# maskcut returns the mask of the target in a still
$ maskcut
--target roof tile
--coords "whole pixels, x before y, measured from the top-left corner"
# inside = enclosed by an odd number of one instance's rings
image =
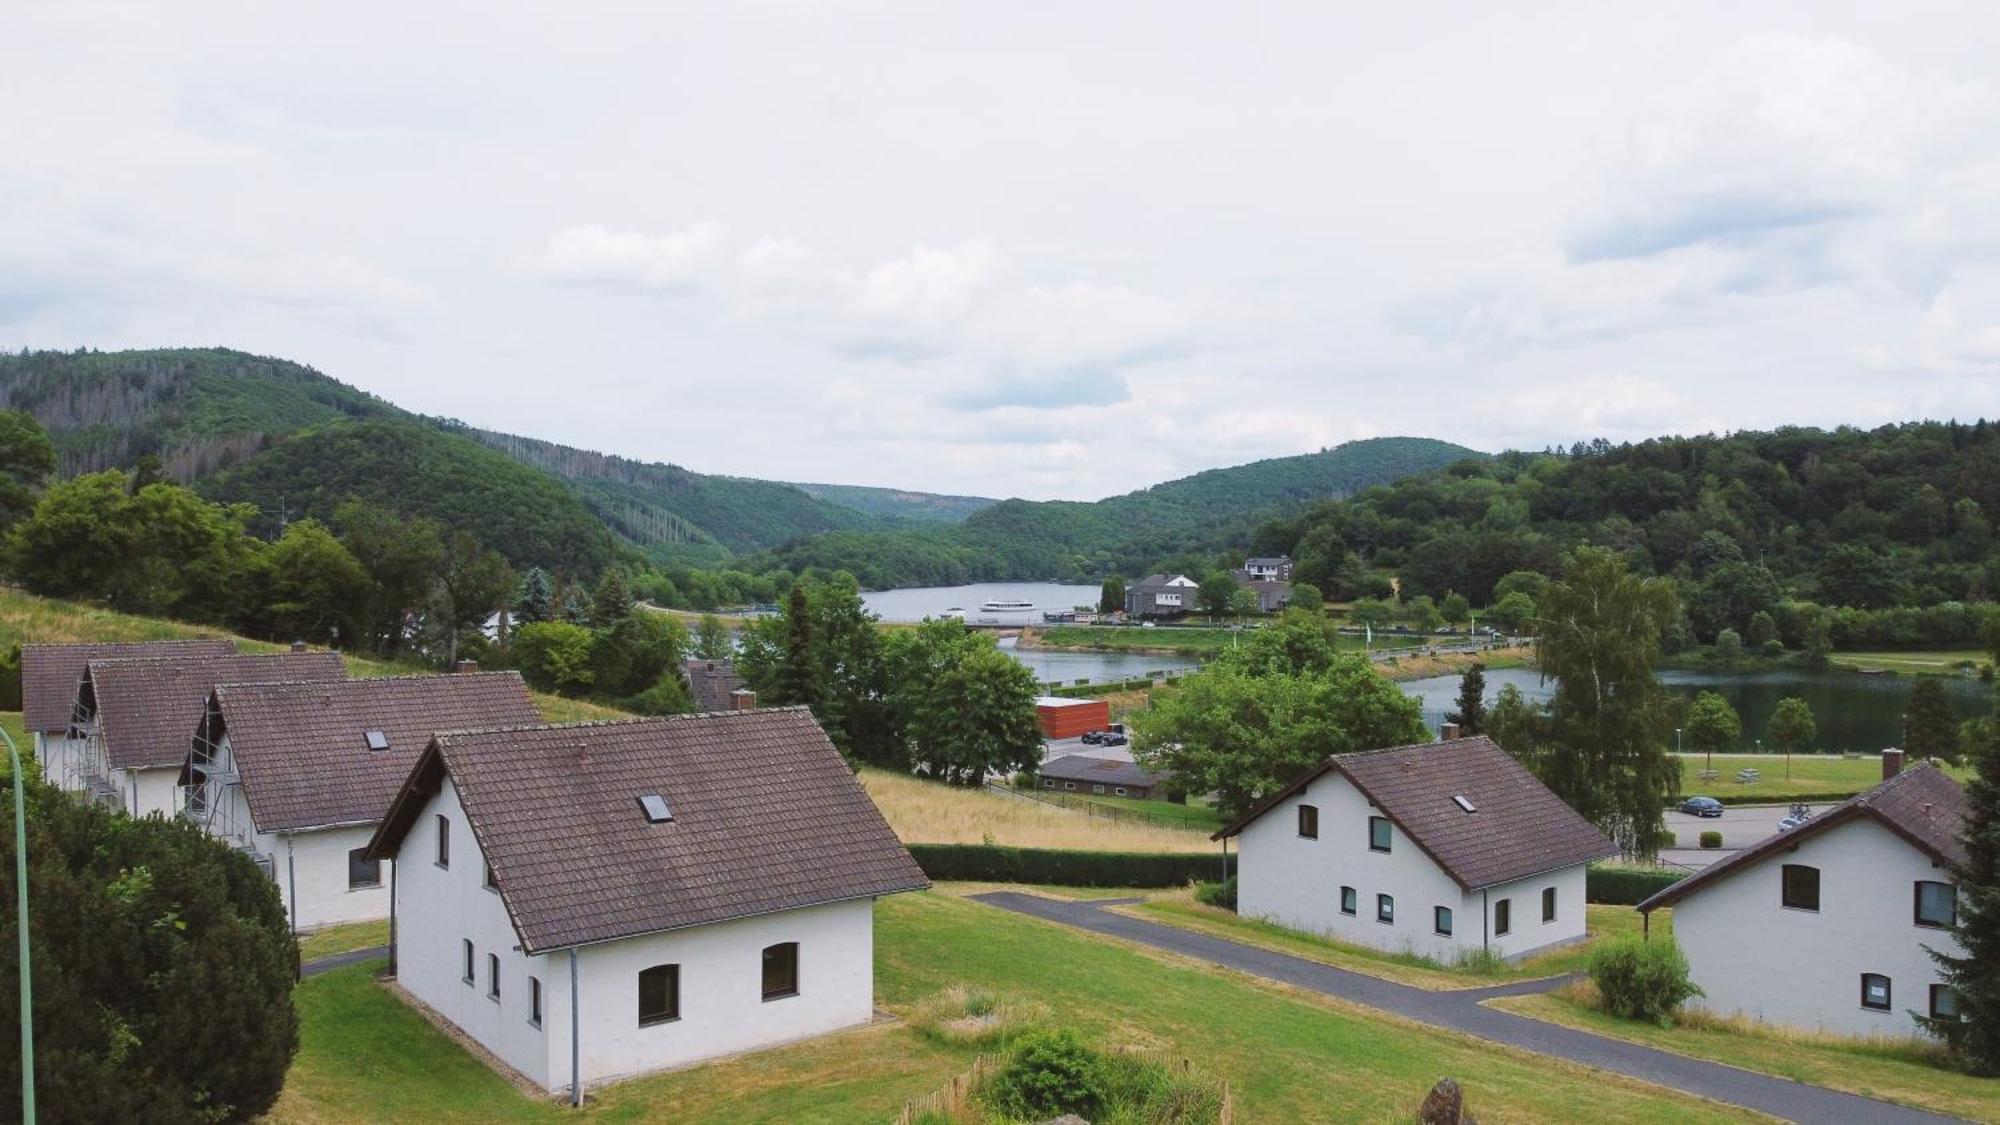
[[[230,655],[236,651],[233,641],[218,638],[137,642],[57,644],[29,644],[22,647],[21,662],[24,725],[28,731],[54,732],[66,729],[71,721],[79,683],[89,662],[98,659],[131,659]]]
[[[202,719],[209,694],[217,684],[232,682],[293,681],[333,681],[346,677],[341,657],[334,652],[288,652],[273,654],[234,654],[186,658],[93,660],[86,668],[109,763],[115,770],[177,767],[184,763],[194,734]]]

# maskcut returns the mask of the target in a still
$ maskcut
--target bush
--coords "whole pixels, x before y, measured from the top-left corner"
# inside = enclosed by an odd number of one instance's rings
[[[1685,876],[1680,872],[1665,870],[1593,866],[1586,870],[1586,901],[1593,904],[1634,906]]]
[[[1155,888],[1182,886],[1221,874],[1221,860],[1215,855],[1168,853],[1128,853],[1019,848],[988,844],[909,844],[908,850],[931,879],[1026,883],[1050,885]]]
[[[1017,1051],[984,1091],[985,1099],[1003,1114],[1026,1120],[1041,1120],[1072,1113],[1090,1120],[1097,1118],[1110,1093],[1111,1075],[1104,1059],[1070,1030],[1030,1032],[1022,1037]]]
[[[1237,907],[1237,877],[1233,876],[1220,883],[1206,882],[1196,884],[1194,896],[1199,903],[1235,911]]]
[[[1722,834],[1717,830],[1705,830],[1700,833],[1699,840],[1700,847],[1704,849],[1718,849],[1722,847]]]
[[[1703,994],[1690,980],[1687,961],[1676,943],[1661,935],[1649,939],[1630,937],[1600,944],[1590,954],[1589,973],[1606,1011],[1620,1017],[1670,1026],[1673,1014],[1687,999]]]

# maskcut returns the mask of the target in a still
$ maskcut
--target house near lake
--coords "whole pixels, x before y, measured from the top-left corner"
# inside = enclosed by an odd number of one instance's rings
[[[315,682],[222,684],[213,689],[190,745],[183,737],[183,808],[204,830],[253,856],[273,876],[295,930],[388,917],[394,873],[364,854],[384,813],[435,732],[474,726],[539,723],[541,718],[519,673],[468,673]]]
[[[1585,937],[1585,866],[1618,853],[1617,846],[1487,737],[1475,737],[1334,756],[1255,805],[1246,815],[1214,835],[1238,840],[1238,908],[1241,915],[1374,948],[1425,955],[1449,963],[1481,950],[1510,959]]]
[[[735,670],[732,660],[687,659],[682,662],[682,673],[697,711],[706,712],[751,709],[755,704],[755,695],[748,689],[745,679]]]
[[[69,779],[64,786],[139,816],[158,814],[169,817],[179,812],[180,774],[187,757],[190,734],[200,722],[210,694],[218,683],[290,681],[330,682],[345,679],[345,666],[337,653],[305,651],[302,647],[291,652],[270,654],[177,655],[163,658],[94,660],[88,663],[76,689],[74,731],[79,732],[82,745],[70,754]]]
[[[82,753],[87,741],[82,728],[75,726],[78,686],[90,661],[102,659],[133,659],[231,655],[236,651],[233,642],[223,639],[115,643],[29,644],[22,647],[20,661],[23,720],[45,780],[69,791],[81,791],[89,774],[82,767]]]
[[[1246,560],[1243,569],[1239,572],[1247,581],[1289,582],[1292,574],[1292,561],[1287,555],[1274,557],[1253,557]]]
[[[371,858],[398,861],[392,913],[393,967],[404,990],[539,1088],[578,1097],[591,1084],[865,1024],[873,1018],[873,900],[929,884],[807,709],[788,707],[609,722],[439,733],[404,781],[370,847]]]
[[[1195,609],[1200,583],[1185,575],[1154,574],[1143,578],[1127,587],[1125,608],[1128,616],[1135,618],[1171,618],[1183,616]]]
[[[1957,892],[1950,870],[1966,858],[1962,837],[1965,800],[1959,784],[1930,764],[1903,770],[1900,751],[1884,754],[1884,782],[1813,817],[1800,827],[1764,839],[1662,890],[1637,906],[1644,914],[1672,906],[1673,931],[1689,962],[1692,979],[1705,993],[1689,1003],[1719,1013],[1843,1035],[1901,1037],[1922,1032],[1912,1015],[1955,1016],[1955,1001],[1927,950],[1963,955],[1950,929],[1957,918]]]

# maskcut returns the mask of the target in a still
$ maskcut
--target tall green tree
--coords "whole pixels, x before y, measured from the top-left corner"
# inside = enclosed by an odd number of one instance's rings
[[[1402,613],[1403,619],[1413,628],[1421,632],[1434,632],[1441,628],[1444,623],[1444,617],[1433,600],[1428,595],[1419,595],[1406,600]]]
[[[1655,854],[1666,804],[1679,791],[1680,770],[1666,747],[1671,726],[1664,690],[1653,672],[1661,633],[1677,612],[1674,591],[1665,580],[1633,575],[1622,557],[1604,548],[1579,548],[1571,557],[1561,580],[1549,584],[1540,601],[1537,664],[1556,687],[1550,702],[1546,737],[1537,741],[1529,767],[1562,799],[1614,838],[1627,853],[1648,857]]]
[[[521,627],[513,637],[512,654],[524,678],[535,688],[570,696],[583,696],[596,686],[596,668],[593,661],[594,637],[587,628],[566,622],[539,622]]]
[[[1202,579],[1198,588],[1196,600],[1201,612],[1212,619],[1220,619],[1230,613],[1235,592],[1241,587],[1228,571],[1217,570]]]
[[[367,622],[374,586],[366,570],[330,531],[314,519],[294,521],[265,555],[262,611],[272,635],[284,640],[303,640],[359,646],[368,643]]]
[[[1684,729],[1686,743],[1710,758],[1708,768],[1712,768],[1712,757],[1715,752],[1732,748],[1739,742],[1742,733],[1740,716],[1726,698],[1714,691],[1703,691],[1697,695],[1689,708]]]
[[[1126,584],[1121,576],[1113,575],[1104,579],[1100,592],[1099,613],[1110,614],[1122,612],[1126,609]]]
[[[888,700],[889,676],[876,619],[861,601],[859,586],[851,574],[837,573],[825,579],[804,579],[793,586],[783,614],[761,620],[742,632],[738,666],[760,695],[781,703],[806,703],[840,749],[862,760],[897,765],[903,753],[894,710]]]
[[[1766,729],[1766,737],[1784,750],[1787,756],[1787,780],[1790,776],[1790,759],[1792,754],[1806,751],[1811,747],[1817,736],[1816,720],[1809,704],[1799,696],[1788,696],[1779,700]]]
[[[467,532],[452,532],[445,541],[430,609],[446,636],[446,662],[457,661],[461,634],[465,630],[478,628],[510,599],[516,583],[512,572],[501,555],[485,548]]]
[[[517,625],[533,624],[554,620],[557,612],[554,589],[546,571],[539,567],[531,567],[522,578],[514,604],[514,618]]]
[[[641,694],[663,678],[680,679],[680,662],[687,651],[689,640],[685,626],[668,615],[653,612],[629,613],[609,627],[594,631],[591,655],[595,691],[611,699],[623,699]]]
[[[1969,1068],[1982,1075],[2000,1075],[2000,724],[1993,724],[1972,762],[1974,774],[1965,784],[1965,806],[1962,836],[1967,860],[1953,871],[1958,894],[1957,920],[1951,932],[1962,952],[1928,949],[1956,1003],[1956,1018],[1918,1017],[1920,1023],[1943,1039]]]
[[[1324,594],[1320,588],[1309,583],[1293,582],[1291,585],[1289,607],[1316,614],[1324,613],[1325,605]]]
[[[57,459],[53,445],[47,433],[31,415],[21,411],[0,411],[0,529],[10,526],[25,516],[33,509],[42,487],[57,469]]]
[[[803,704],[817,711],[822,707],[826,686],[814,635],[811,601],[807,586],[802,583],[791,591],[782,621],[784,628],[781,658],[770,692],[773,702],[784,704]]]
[[[1903,718],[1903,751],[1916,758],[1937,758],[1955,765],[1958,757],[1958,722],[1952,715],[1942,683],[1934,677],[1918,677],[1909,699]]]
[[[365,570],[373,583],[365,616],[368,644],[391,656],[401,651],[410,617],[423,611],[444,558],[443,530],[434,520],[406,518],[388,508],[360,501],[349,501],[336,508],[334,522],[343,544]],[[352,643],[364,643],[358,636]]]
[[[598,629],[610,628],[633,613],[633,600],[628,583],[620,570],[613,568],[605,572],[598,584],[592,597],[591,624]]]
[[[695,655],[704,660],[726,660],[733,655],[734,647],[730,631],[720,618],[713,614],[703,614],[699,620],[695,644]]]
[[[972,632],[957,620],[940,620],[891,635],[886,644],[886,659],[891,671],[889,697],[905,742],[907,764],[931,776],[952,784],[979,785],[991,774],[1005,775],[1032,768],[1040,761],[1042,738],[1034,703],[1037,686],[1028,668],[997,649],[989,637]]]
[[[1459,726],[1461,735],[1468,737],[1484,733],[1486,713],[1484,698],[1485,686],[1484,663],[1474,662],[1462,675],[1455,709],[1447,714],[1447,721]]]
[[[1472,619],[1470,602],[1463,594],[1452,592],[1446,596],[1438,606],[1439,613],[1443,622],[1454,627],[1466,626]]]

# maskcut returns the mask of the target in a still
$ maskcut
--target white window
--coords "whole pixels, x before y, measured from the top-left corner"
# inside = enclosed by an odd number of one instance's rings
[[[1866,1009],[1888,1011],[1893,1009],[1891,981],[1887,975],[1872,973],[1863,973],[1861,977],[1861,1006]]]
[[[1931,881],[1916,881],[1915,886],[1914,923],[1918,926],[1930,928],[1950,928],[1955,924],[1956,904],[1956,892],[1953,884]]]
[[[1094,795],[1102,795],[1106,792],[1104,784],[1092,784],[1092,791]]]
[[[1392,896],[1385,894],[1377,894],[1377,921],[1392,925],[1394,921],[1394,900]]]
[[[1114,787],[1114,795],[1123,797],[1128,795],[1128,790],[1124,787]]]

